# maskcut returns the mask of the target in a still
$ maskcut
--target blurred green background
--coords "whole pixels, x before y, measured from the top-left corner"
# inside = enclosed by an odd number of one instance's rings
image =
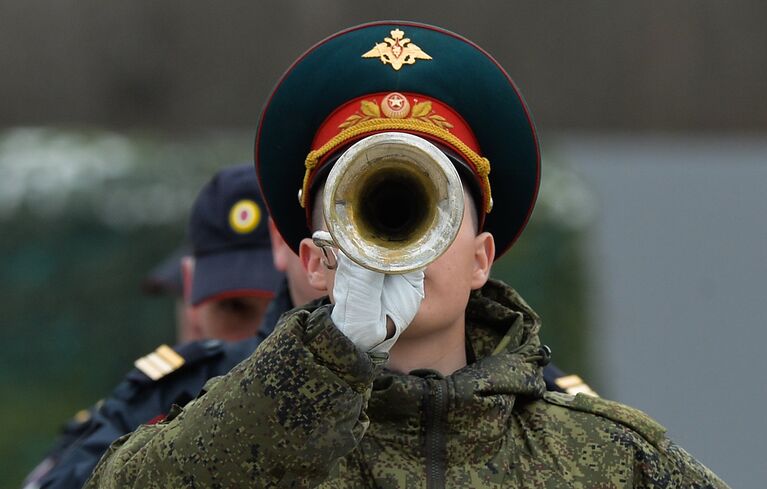
[[[145,273],[183,242],[189,207],[201,185],[220,167],[251,159],[252,135],[249,131],[202,132],[175,134],[39,128],[25,128],[0,131],[0,254],[0,388],[6,402],[0,403],[0,418],[7,421],[0,433],[0,487],[14,487],[43,456],[62,424],[78,411],[106,395],[132,366],[133,361],[163,343],[174,343],[173,300],[143,296],[140,286]],[[498,263],[493,273],[516,287],[545,320],[544,340],[553,348],[558,366],[589,376],[590,368],[584,338],[590,320],[584,297],[584,268],[581,257],[581,230],[590,217],[589,194],[566,169],[551,161],[545,174],[539,204],[530,225],[518,244]]]

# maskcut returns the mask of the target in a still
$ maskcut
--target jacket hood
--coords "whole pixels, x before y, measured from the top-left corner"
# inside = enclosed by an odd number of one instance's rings
[[[403,446],[406,439],[418,439],[418,435],[433,414],[428,411],[437,384],[441,384],[440,395],[446,396],[445,414],[450,430],[455,456],[471,456],[469,452],[479,446],[488,449],[495,443],[500,443],[507,430],[515,403],[520,399],[527,400],[541,398],[545,390],[541,362],[543,356],[538,335],[540,321],[537,315],[514,290],[500,282],[491,280],[481,289],[472,293],[466,312],[466,340],[468,365],[448,376],[429,370],[418,370],[405,374],[385,371],[375,380],[368,408],[368,414],[372,422],[368,436],[376,437]]]

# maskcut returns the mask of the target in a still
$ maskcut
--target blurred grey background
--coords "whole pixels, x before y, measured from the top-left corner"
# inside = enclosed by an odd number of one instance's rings
[[[165,126],[173,129],[254,124],[265,95],[290,62],[312,44],[342,28],[369,20],[404,19],[433,23],[465,35],[489,51],[506,67],[525,95],[544,135],[555,129],[758,131],[767,128],[767,100],[765,96],[767,29],[767,5],[756,0],[677,0],[640,2],[618,1],[478,2],[432,1],[394,3],[346,0],[250,1],[236,0],[220,3],[187,0],[114,2],[91,0],[3,0],[0,4],[1,123],[5,125],[58,123]]]
[[[99,304],[60,304],[41,296],[10,302],[32,286],[38,295],[54,275],[43,273],[54,248],[31,247],[33,230],[58,229],[59,209],[78,216],[76,231],[66,232],[82,251],[66,276],[79,281],[90,267],[109,278],[113,254],[93,263],[112,242],[154,236],[136,270],[160,258],[183,238],[184,211],[204,179],[218,167],[251,156],[252,138],[261,105],[279,75],[308,46],[344,27],[370,20],[398,18],[437,24],[469,37],[495,56],[515,80],[529,104],[539,129],[545,165],[541,202],[527,234],[499,269],[543,313],[558,364],[582,374],[600,394],[641,408],[662,422],[676,439],[735,487],[758,487],[766,477],[767,424],[761,409],[767,403],[764,300],[767,271],[767,96],[767,4],[753,0],[633,2],[430,1],[390,3],[344,0],[105,2],[93,0],[0,0],[0,218],[3,225],[0,310],[4,393],[6,433],[0,447],[10,482],[18,479],[53,434],[60,412],[35,415],[24,424],[28,406],[12,399],[26,385],[49,382],[72,394],[62,409],[81,407],[115,382],[114,375],[171,334],[154,331],[141,339],[125,333],[109,376],[97,367],[41,377],[28,372],[66,349],[84,352],[113,339],[78,310]],[[10,316],[40,323],[40,341],[56,342],[46,350],[17,341]],[[164,308],[132,296],[130,308],[138,323],[171,321]],[[49,403],[48,387],[29,397],[31,406]],[[130,289],[141,278],[139,272],[118,277]],[[97,382],[80,390],[78,380],[96,375]],[[71,312],[72,321],[41,326]],[[91,341],[71,342],[84,330]],[[119,257],[138,260],[135,248]],[[112,291],[128,301],[128,294],[116,286]],[[82,192],[80,188],[101,188],[101,193]]]

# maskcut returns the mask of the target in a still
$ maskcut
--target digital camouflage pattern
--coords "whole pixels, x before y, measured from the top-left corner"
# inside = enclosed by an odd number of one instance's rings
[[[447,487],[612,488],[715,488],[728,487],[710,471],[666,438],[664,429],[639,411],[597,398],[545,392],[540,365],[539,318],[511,288],[493,280],[471,298],[466,314],[468,366],[446,377],[427,369],[404,375],[382,369],[387,356],[363,354],[335,328],[330,319],[330,304],[315,304],[285,316],[274,334],[228,375],[209,381],[203,394],[184,409],[176,408],[163,423],[143,427],[115,442],[100,463],[86,488],[246,487],[415,488]]]
[[[179,369],[160,379],[154,381],[137,369],[132,370],[111,394],[87,411],[89,415],[87,420],[72,420],[46,456],[30,474],[23,484],[24,489],[81,489],[102,456],[116,439],[135,430],[141,425],[158,419],[169,413],[173,404],[183,405],[197,396],[207,380],[215,376],[224,375],[234,366],[251,355],[260,342],[270,334],[282,313],[294,307],[290,299],[287,285],[283,284],[278,294],[270,304],[263,323],[256,337],[232,343],[210,340],[199,341],[175,346],[174,350],[186,360]],[[556,382],[566,375],[551,363],[544,367],[544,378],[548,390],[565,392]]]

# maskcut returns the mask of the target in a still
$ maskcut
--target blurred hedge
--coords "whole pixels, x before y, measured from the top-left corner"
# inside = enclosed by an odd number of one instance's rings
[[[107,394],[132,365],[133,360],[174,337],[172,301],[142,296],[139,286],[145,272],[178,246],[184,237],[188,209],[201,185],[220,167],[252,158],[252,134],[247,131],[215,131],[191,134],[122,134],[97,130],[17,129],[0,133],[0,224],[2,228],[0,272],[0,386],[6,402],[0,403],[0,418],[8,421],[0,434],[0,487],[14,487],[42,456],[61,424],[75,412]],[[570,173],[552,163],[546,169],[539,204],[527,232],[495,268],[493,274],[515,286],[544,319],[543,340],[553,347],[555,361],[562,367],[588,376],[589,365],[585,340],[589,322],[584,293],[584,276],[580,236],[591,210],[590,197]]]

